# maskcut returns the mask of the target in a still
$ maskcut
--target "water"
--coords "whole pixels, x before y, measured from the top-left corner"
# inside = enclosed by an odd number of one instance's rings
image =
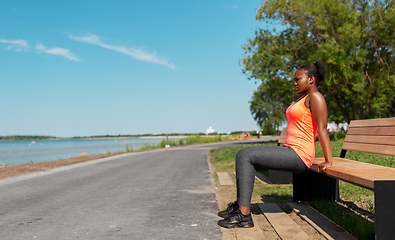
[[[8,165],[27,163],[34,162],[39,162],[66,158],[77,157],[79,153],[86,152],[92,155],[95,154],[99,154],[109,152],[115,152],[126,151],[126,145],[128,145],[134,149],[137,149],[147,144],[157,144],[163,139],[159,138],[125,138],[123,139],[75,139],[53,140],[36,140],[0,141],[0,164],[4,163]]]

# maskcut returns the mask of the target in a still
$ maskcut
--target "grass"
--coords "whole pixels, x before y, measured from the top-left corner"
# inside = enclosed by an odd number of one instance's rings
[[[395,168],[395,157],[393,156],[387,156],[375,154],[366,153],[351,151],[347,151],[346,158],[349,159],[358,161],[363,162],[379,165]],[[343,142],[344,141],[331,141],[331,145],[333,156],[339,156],[342,148]],[[316,144],[316,157],[324,157],[323,152],[319,143],[318,141]]]
[[[169,146],[181,146],[194,144],[199,143],[210,143],[215,142],[226,141],[230,139],[232,137],[230,136],[219,136],[221,135],[213,136],[204,136],[196,135],[192,135],[187,138],[181,138],[177,140],[172,139],[168,139]],[[167,141],[164,139],[163,138],[159,144],[161,147],[165,147],[167,143]]]
[[[365,210],[367,215],[374,215],[374,192],[361,187],[356,186],[352,184],[340,181],[339,187],[341,200],[337,203],[331,202],[314,202],[310,204],[323,214],[344,228],[358,239],[374,239],[375,233],[374,222],[361,216],[360,212],[365,212],[360,209]],[[252,197],[252,201],[256,202],[261,200],[264,202],[272,202],[281,203],[293,201],[293,190],[292,185],[288,184],[284,185],[275,185],[267,184],[265,185],[256,180]],[[215,171],[235,172],[235,158],[238,151],[244,148],[262,145],[248,145],[242,146],[214,149],[210,151],[210,155],[211,163],[214,165]],[[374,164],[390,167],[395,167],[395,161],[394,157],[366,153],[347,151],[346,158],[353,160]],[[331,141],[332,152],[334,156],[340,155],[343,142],[341,139],[336,141]],[[319,141],[316,144],[316,157],[323,157],[323,153]],[[272,143],[267,145],[277,145]]]
[[[243,145],[234,147],[222,148],[214,149],[210,150],[211,162],[216,164],[217,169],[226,172],[234,172],[235,168],[235,161],[236,155],[238,151],[245,148],[257,146],[261,146],[261,144],[254,144],[250,145]],[[278,145],[273,143],[265,144],[266,145],[274,145],[272,146]]]
[[[309,204],[316,209],[321,213],[345,229],[354,236],[358,239],[365,240],[375,240],[375,227],[374,223],[364,218],[347,208],[345,208],[337,203],[317,201]]]
[[[100,155],[104,155],[110,154],[114,153],[108,150],[104,152],[99,154]]]
[[[169,138],[167,142],[166,139],[162,139],[158,144],[147,144],[137,149],[133,149],[131,145],[126,145],[126,152],[141,151],[159,148],[163,148],[168,144],[171,146],[182,146],[201,143],[207,143],[224,141],[231,140],[229,139],[233,136],[219,136],[221,135],[213,136],[208,136],[192,135],[187,138],[173,139]]]

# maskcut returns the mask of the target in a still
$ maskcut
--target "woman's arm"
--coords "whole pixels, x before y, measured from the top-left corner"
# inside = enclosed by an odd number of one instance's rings
[[[325,159],[325,162],[318,164],[318,172],[325,172],[326,168],[332,166],[332,153],[331,148],[330,141],[327,130],[327,108],[325,100],[323,96],[318,92],[314,92],[310,94],[310,105],[313,115],[318,127],[318,135],[321,146],[322,147]]]

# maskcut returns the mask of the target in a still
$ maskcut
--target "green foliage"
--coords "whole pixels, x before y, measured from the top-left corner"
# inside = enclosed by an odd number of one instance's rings
[[[99,154],[100,155],[104,155],[110,154],[114,153],[108,150],[104,152]],[[70,156],[69,157],[70,159]]]
[[[353,185],[353,184],[342,181],[340,181],[339,184],[340,198],[346,200],[356,202],[360,202],[367,203],[369,206],[369,210],[373,215],[375,210],[374,207],[374,192],[370,190],[360,187]]]
[[[328,134],[331,141],[333,141],[344,140],[346,135],[346,133],[338,132],[329,132]]]
[[[278,203],[283,202],[292,202],[293,200],[293,185],[291,184],[276,184],[272,185],[265,185],[260,192],[261,198],[263,202],[274,202]]]
[[[278,129],[286,120],[285,116],[285,112],[288,106],[291,101],[290,97],[283,97],[286,96],[293,96],[289,86],[283,86],[289,84],[280,78],[276,78],[277,80],[277,84],[270,85],[270,82],[263,82],[254,93],[251,101],[250,102],[250,110],[254,118],[259,124],[263,134],[268,135],[273,135],[277,134]],[[278,91],[272,91],[274,87]]]
[[[172,138],[168,139],[168,142],[170,146],[182,146],[186,144],[186,140],[182,138],[178,139],[179,140],[171,139]],[[166,139],[162,139],[160,143],[161,148],[162,147],[165,147],[167,144]]]
[[[180,146],[189,145],[197,143],[207,143],[223,141],[229,140],[229,136],[225,136],[217,135],[216,136],[212,135],[207,136],[197,135],[191,135],[187,138],[183,138],[177,139],[179,140],[168,138],[168,142],[170,146]],[[167,143],[166,139],[162,139],[159,144],[160,147],[165,147]]]
[[[47,136],[43,136],[25,135],[17,135],[13,136],[0,136],[0,140],[35,140],[50,139],[54,139],[57,137]]]
[[[206,136],[194,135],[190,135],[186,140],[186,144],[202,143],[218,142],[221,141],[228,140],[228,137],[223,137],[219,135],[215,136]]]
[[[132,145],[128,146],[130,145],[128,143],[126,146],[126,152],[134,151],[133,150]]]
[[[147,144],[135,150],[132,151],[141,151],[153,149],[159,148],[162,146],[159,144]]]
[[[394,1],[368,0],[357,0],[353,1],[339,0],[267,0],[257,10],[256,19],[268,23],[281,23],[281,30],[258,29],[255,34],[243,47],[246,56],[241,60],[243,71],[250,79],[261,80],[263,86],[257,90],[264,95],[265,106],[259,102],[255,96],[260,94],[255,92],[251,104],[252,113],[256,116],[258,111],[268,114],[272,112],[274,107],[281,111],[283,102],[291,103],[288,98],[296,96],[291,89],[293,74],[298,67],[321,60],[326,63],[327,71],[327,79],[321,83],[320,90],[325,97],[328,104],[328,115],[331,121],[339,122],[357,119],[391,116],[395,113],[389,109],[394,105],[395,89],[395,58],[394,54],[395,38],[395,27],[392,23],[395,17]],[[268,98],[276,105],[270,105]],[[272,96],[278,95],[281,99]],[[285,87],[289,89],[279,90]],[[263,117],[258,119],[267,120]]]

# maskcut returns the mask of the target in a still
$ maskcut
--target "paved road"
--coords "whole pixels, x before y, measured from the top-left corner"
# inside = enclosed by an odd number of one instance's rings
[[[43,174],[32,175],[0,180],[0,239],[46,239],[50,240],[59,239],[221,239],[221,233],[217,224],[217,205],[208,166],[206,153],[209,149],[240,144],[241,142],[228,142],[151,151],[140,153],[132,153],[60,168]],[[252,143],[259,140],[249,140],[241,143]],[[263,138],[259,141],[270,140]]]

